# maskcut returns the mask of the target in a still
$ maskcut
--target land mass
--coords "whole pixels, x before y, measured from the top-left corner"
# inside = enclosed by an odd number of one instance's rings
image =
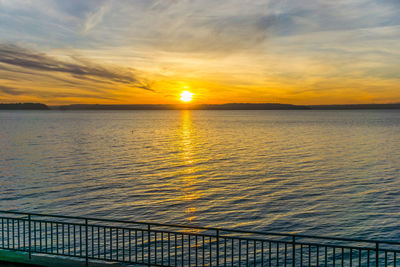
[[[287,104],[267,103],[256,104],[250,103],[231,103],[227,104],[203,104],[199,105],[193,104],[167,105],[169,104],[149,104],[127,105],[102,105],[96,104],[92,105],[88,104],[79,104],[63,106],[54,107],[54,109],[67,110],[180,110],[184,109],[195,110],[276,110],[309,109],[305,106],[300,106]]]
[[[198,105],[194,104],[181,104],[177,105],[163,104],[145,104],[123,105],[88,104],[78,104],[55,106],[49,106],[39,103],[25,103],[3,104],[0,103],[0,110],[181,110],[185,109],[194,110],[355,110],[378,109],[400,109],[400,103],[384,104],[362,104],[328,105],[297,105],[273,103],[239,103],[217,104],[202,104]]]
[[[306,106],[314,110],[348,110],[377,109],[400,109],[400,103],[391,103],[389,104],[355,104],[335,105],[310,105]]]
[[[78,104],[53,107],[53,109],[66,110],[179,110],[183,109],[196,110],[346,110],[379,109],[400,109],[400,103],[384,104],[359,104],[337,105],[297,105],[273,103],[230,103],[226,104],[200,104],[202,105],[188,104],[173,105],[163,104],[148,104],[126,105],[112,105],[90,104]]]
[[[39,103],[14,103],[12,104],[0,104],[0,110],[49,110],[49,108],[47,105]]]

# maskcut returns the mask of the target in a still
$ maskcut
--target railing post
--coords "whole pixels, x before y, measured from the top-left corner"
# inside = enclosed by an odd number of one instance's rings
[[[88,246],[89,248],[88,243],[88,219],[85,219],[85,253],[86,251],[85,256],[85,266],[88,267]]]
[[[31,239],[31,216],[32,215],[28,214],[28,240],[29,246],[28,251],[29,249],[28,255],[29,253],[29,259],[31,259],[31,242],[32,244]]]
[[[295,241],[295,236],[292,236],[292,267],[295,267],[296,260],[296,256]]]
[[[148,266],[151,266],[151,243],[150,245],[151,240],[151,236],[150,232],[151,228],[150,224],[148,224]]]
[[[352,261],[353,250],[358,251],[358,265],[361,265],[364,255],[363,251],[368,252],[366,262],[373,265],[373,252],[371,257],[370,251],[375,251],[375,267],[393,263],[396,267],[397,252],[389,247],[400,245],[400,242],[393,242],[373,240],[363,240],[347,238],[323,237],[293,234],[285,234],[251,231],[247,232],[239,230],[232,230],[220,228],[193,227],[185,225],[164,224],[140,222],[135,222],[112,220],[105,220],[102,222],[125,223],[130,223],[139,224],[141,228],[129,229],[129,252],[131,248],[131,230],[135,230],[135,247],[138,247],[137,231],[141,232],[140,238],[143,248],[141,251],[142,256],[140,260],[143,265],[154,266],[159,263],[158,256],[157,234],[159,231],[161,234],[161,261],[164,265],[164,253],[165,243],[163,238],[165,233],[168,233],[168,262],[170,266],[171,257],[177,267],[178,251],[179,244],[177,240],[178,236],[181,237],[182,245],[181,253],[182,259],[182,266],[192,265],[191,254],[191,245],[192,235],[184,232],[164,231],[158,228],[172,227],[175,228],[199,229],[215,232],[214,236],[202,233],[196,234],[196,267],[197,265],[197,248],[202,249],[203,253],[203,266],[206,261],[215,266],[223,266],[227,264],[227,240],[231,239],[232,244],[231,262],[233,266],[235,259],[234,249],[235,250],[234,241],[238,241],[239,249],[237,256],[240,264],[244,255],[242,249],[242,239],[238,236],[225,235],[224,233],[244,233],[260,235],[278,235],[285,239],[273,241],[248,238],[247,241],[247,249],[246,262],[249,263],[249,255],[254,254],[254,265],[260,262],[256,257],[260,255],[257,249],[257,242],[261,242],[261,264],[264,265],[264,244],[269,244],[269,262],[271,262],[271,241],[276,243],[276,251],[275,255],[279,256],[279,244],[286,242],[285,247],[284,262],[290,261],[290,251],[285,251],[291,248],[286,246],[291,244],[292,254],[291,263],[292,267],[298,266],[302,265],[303,257],[310,259],[312,254],[312,246],[316,247],[316,261],[318,266],[321,255],[319,249],[325,247],[325,266],[331,256],[328,252],[328,248],[333,249],[333,262],[335,266],[336,255],[336,249],[341,248],[342,254],[341,260],[342,265],[349,260],[345,255],[345,250],[350,250],[350,265]],[[0,213],[5,213],[18,214],[18,218],[8,216],[4,217],[0,215],[1,224],[0,229],[0,244],[2,249],[14,250],[19,249],[28,252],[29,260],[32,260],[32,254],[51,254],[59,256],[74,256],[79,257],[82,261],[86,259],[86,266],[89,266],[89,259],[97,259],[107,261],[112,261],[113,250],[112,241],[113,229],[117,229],[117,241],[118,239],[118,230],[123,229],[122,237],[124,241],[126,228],[114,227],[97,223],[93,224],[89,227],[88,221],[98,222],[101,220],[93,218],[77,217],[54,215],[43,215],[35,213],[29,213],[0,211]],[[341,242],[352,242],[369,243],[368,248],[354,247],[346,245],[332,244],[306,244],[306,249],[308,246],[308,256],[303,254],[303,239],[320,239]],[[100,255],[100,229],[104,228],[104,257],[99,256],[96,258],[94,245],[98,242]],[[41,219],[41,216],[78,220],[82,223],[77,224],[69,222],[63,222],[59,219],[52,220],[48,219]],[[155,260],[152,265],[152,233],[152,224],[155,232],[154,236]],[[62,227],[62,255],[60,255],[59,243],[59,227],[60,223]],[[67,232],[68,236],[68,253],[65,252],[65,242],[64,230],[65,226],[68,226]],[[106,228],[109,227],[110,241],[109,245],[110,251],[106,251]],[[206,245],[204,237],[208,237],[206,241],[210,240],[209,248],[210,252],[209,254],[210,258],[206,259],[205,255]],[[148,241],[147,248],[148,252],[146,265],[145,254],[146,249],[145,240],[145,231],[148,230],[147,237]],[[184,236],[188,235],[189,252],[185,252],[184,248],[185,244]],[[212,238],[216,238],[216,253],[212,252]],[[299,265],[296,263],[297,252],[296,247],[299,240]],[[83,227],[85,227],[85,255],[83,251]],[[49,252],[48,245],[49,240],[52,251],[56,242],[56,253]],[[249,251],[249,241],[253,241],[254,252]],[[79,226],[79,240],[76,240],[76,226]],[[69,251],[71,247],[70,243],[73,236],[73,254]],[[276,258],[276,265],[282,265],[282,262],[278,261],[284,257]],[[170,244],[170,233],[175,239],[175,243]],[[53,237],[54,223],[56,227],[56,241]],[[202,237],[203,243],[198,247],[198,237]],[[23,236],[21,238],[20,223],[22,219]],[[123,256],[125,253],[125,242],[122,243]],[[28,230],[28,248],[26,248],[27,242],[26,230]],[[173,257],[170,255],[172,249],[176,249]],[[98,236],[95,238],[95,227],[97,227]],[[382,257],[382,264],[380,264],[380,253],[384,254]],[[48,223],[50,227],[50,237],[48,237]],[[45,242],[45,247],[43,250],[42,243],[43,239]],[[216,255],[216,264],[212,262]],[[44,236],[42,233],[43,230],[42,223],[44,224]],[[72,231],[72,237],[70,230],[71,225],[73,226]],[[75,254],[77,249],[79,249],[79,255]],[[188,261],[184,258],[188,254]],[[17,235],[14,233],[17,226]],[[387,253],[394,253],[392,259],[391,254]],[[116,252],[113,252],[118,254],[119,247]],[[110,254],[110,259],[106,256]],[[139,255],[136,251],[135,256]],[[28,221],[28,227],[25,226]]]
[[[217,249],[216,254],[216,266],[219,267],[219,259],[220,261],[219,256],[219,229],[217,229],[216,232]],[[248,255],[247,256],[248,258]],[[210,264],[211,266],[211,263]]]

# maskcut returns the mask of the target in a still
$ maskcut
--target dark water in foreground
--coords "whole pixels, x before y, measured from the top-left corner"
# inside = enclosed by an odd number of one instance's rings
[[[301,232],[310,234],[400,240],[400,111],[124,111],[90,112],[2,111],[0,115],[0,208],[55,214],[77,215],[167,222],[285,232]]]

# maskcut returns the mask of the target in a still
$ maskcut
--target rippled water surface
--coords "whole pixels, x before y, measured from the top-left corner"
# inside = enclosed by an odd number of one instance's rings
[[[59,111],[2,111],[0,115],[0,208],[46,213],[143,220],[274,231],[400,240],[400,111],[105,111]]]

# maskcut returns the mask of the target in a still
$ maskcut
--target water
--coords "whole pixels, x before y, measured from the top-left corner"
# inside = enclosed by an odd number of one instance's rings
[[[224,227],[335,236],[400,240],[400,111],[67,111],[1,111],[0,116],[0,208],[44,213],[155,221]]]

